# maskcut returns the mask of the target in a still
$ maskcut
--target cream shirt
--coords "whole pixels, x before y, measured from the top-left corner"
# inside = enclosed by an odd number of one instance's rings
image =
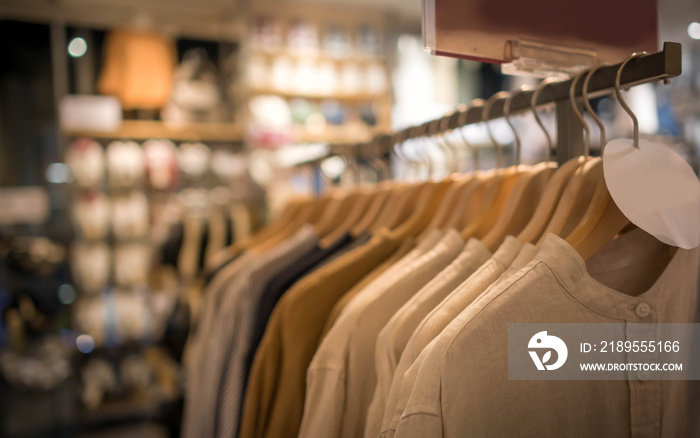
[[[385,406],[382,422],[382,433],[391,427],[392,422],[397,423],[412,387],[411,379],[405,389],[403,382],[406,373],[422,351],[461,311],[467,307],[485,290],[500,277],[514,260],[524,245],[513,236],[508,236],[490,259],[450,294],[421,321],[409,340],[402,354],[393,377]]]
[[[368,412],[365,430],[365,437],[377,437],[380,432],[384,408],[396,366],[407,343],[415,329],[424,317],[434,308],[451,292],[491,257],[490,251],[478,240],[473,238],[468,241],[463,250],[455,260],[427,284],[399,309],[384,327],[378,336],[375,351],[375,367],[377,378],[377,383],[372,401]]]
[[[444,233],[440,229],[430,231],[427,236],[412,249],[384,271],[378,275],[363,287],[363,290],[358,292],[344,307],[338,316],[339,321],[347,309],[351,309],[354,306],[364,306],[368,297],[372,295],[364,291],[374,290],[381,290],[395,281],[397,273],[401,272],[405,266],[433,249],[440,241],[444,237]]]
[[[324,339],[315,355],[307,372],[307,387],[303,419],[299,437],[355,437],[364,433],[364,423],[376,380],[374,373],[374,346],[379,332],[388,319],[416,292],[436,275],[456,257],[463,248],[464,243],[457,231],[449,230],[432,250],[404,265],[398,270],[394,270],[390,281],[380,282],[378,287],[369,286],[350,302],[339,319]]]
[[[559,237],[548,235],[536,259],[510,278],[497,286],[458,316],[434,341],[421,365],[415,385],[396,431],[396,437],[464,436],[465,430],[476,436],[600,436],[621,437],[684,436],[686,424],[686,382],[657,380],[599,381],[530,381],[508,380],[507,349],[507,324],[512,323],[680,323],[691,322],[697,291],[698,250],[679,249],[649,290],[635,296],[611,288],[594,279],[575,250]],[[622,260],[608,259],[618,264],[606,270],[602,276],[624,286],[631,293],[646,274],[641,260],[646,260],[649,271],[659,269],[653,257],[669,250],[649,235],[630,232],[609,243],[603,250],[626,254]],[[594,259],[588,265],[601,268],[601,264]]]

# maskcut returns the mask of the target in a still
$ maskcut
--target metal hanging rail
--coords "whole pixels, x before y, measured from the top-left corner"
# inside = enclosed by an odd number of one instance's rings
[[[680,43],[665,42],[662,51],[641,56],[629,61],[625,67],[621,77],[621,87],[625,88],[672,78],[680,75],[682,68],[682,47]],[[537,107],[556,103],[559,128],[558,157],[562,161],[575,154],[574,138],[567,131],[575,131],[571,125],[572,121],[569,116],[571,79],[553,83],[543,89],[538,98]],[[431,126],[444,130],[449,130],[483,121],[482,106],[477,106],[463,111],[457,111],[439,119],[430,121],[418,126],[410,127],[396,133],[377,135],[370,144],[382,147],[390,147],[397,142],[425,135]],[[596,97],[614,93],[615,77],[621,64],[600,67],[589,80],[588,97]],[[531,110],[532,89],[526,91],[516,91],[511,101],[510,114]],[[488,113],[487,121],[503,117],[505,99],[498,99]],[[584,81],[578,81],[574,94],[577,98],[581,97]],[[562,140],[562,133],[569,137]],[[561,149],[568,148],[568,153]]]

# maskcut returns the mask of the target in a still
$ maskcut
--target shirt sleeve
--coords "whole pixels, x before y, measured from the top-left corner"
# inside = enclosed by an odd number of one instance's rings
[[[424,413],[414,413],[416,414],[405,415],[400,421],[396,431],[395,438],[414,438],[437,437],[443,437],[442,419],[439,415]]]
[[[345,398],[345,391],[344,378],[339,369],[327,367],[309,368],[307,375],[307,385],[303,417],[298,438],[333,437],[340,436],[341,424]]]
[[[265,428],[270,415],[278,384],[280,370],[279,369],[280,359],[278,326],[272,319],[254,358],[245,393],[239,438],[262,438],[265,432]]]
[[[418,373],[420,366],[424,360],[425,354],[421,353],[416,360],[404,374],[400,383],[400,387],[397,400],[395,404],[386,406],[382,428],[381,438],[386,438],[393,437],[397,429],[398,424],[409,401]]]

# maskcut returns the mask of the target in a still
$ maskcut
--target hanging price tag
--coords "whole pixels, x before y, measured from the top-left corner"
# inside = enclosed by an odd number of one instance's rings
[[[616,139],[607,143],[603,156],[604,178],[611,196],[624,215],[634,224],[666,244],[686,249],[697,247],[700,243],[700,182],[690,166],[683,158],[666,146],[640,139],[639,148],[635,148],[631,139]]]

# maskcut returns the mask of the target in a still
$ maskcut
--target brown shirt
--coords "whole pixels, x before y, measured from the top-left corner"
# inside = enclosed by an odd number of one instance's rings
[[[284,295],[275,308],[254,359],[244,400],[240,438],[263,438],[296,437],[302,417],[306,382],[306,371],[316,350],[324,323],[337,300],[373,269],[389,257],[401,243],[380,232],[366,244],[354,250],[299,281]]]

